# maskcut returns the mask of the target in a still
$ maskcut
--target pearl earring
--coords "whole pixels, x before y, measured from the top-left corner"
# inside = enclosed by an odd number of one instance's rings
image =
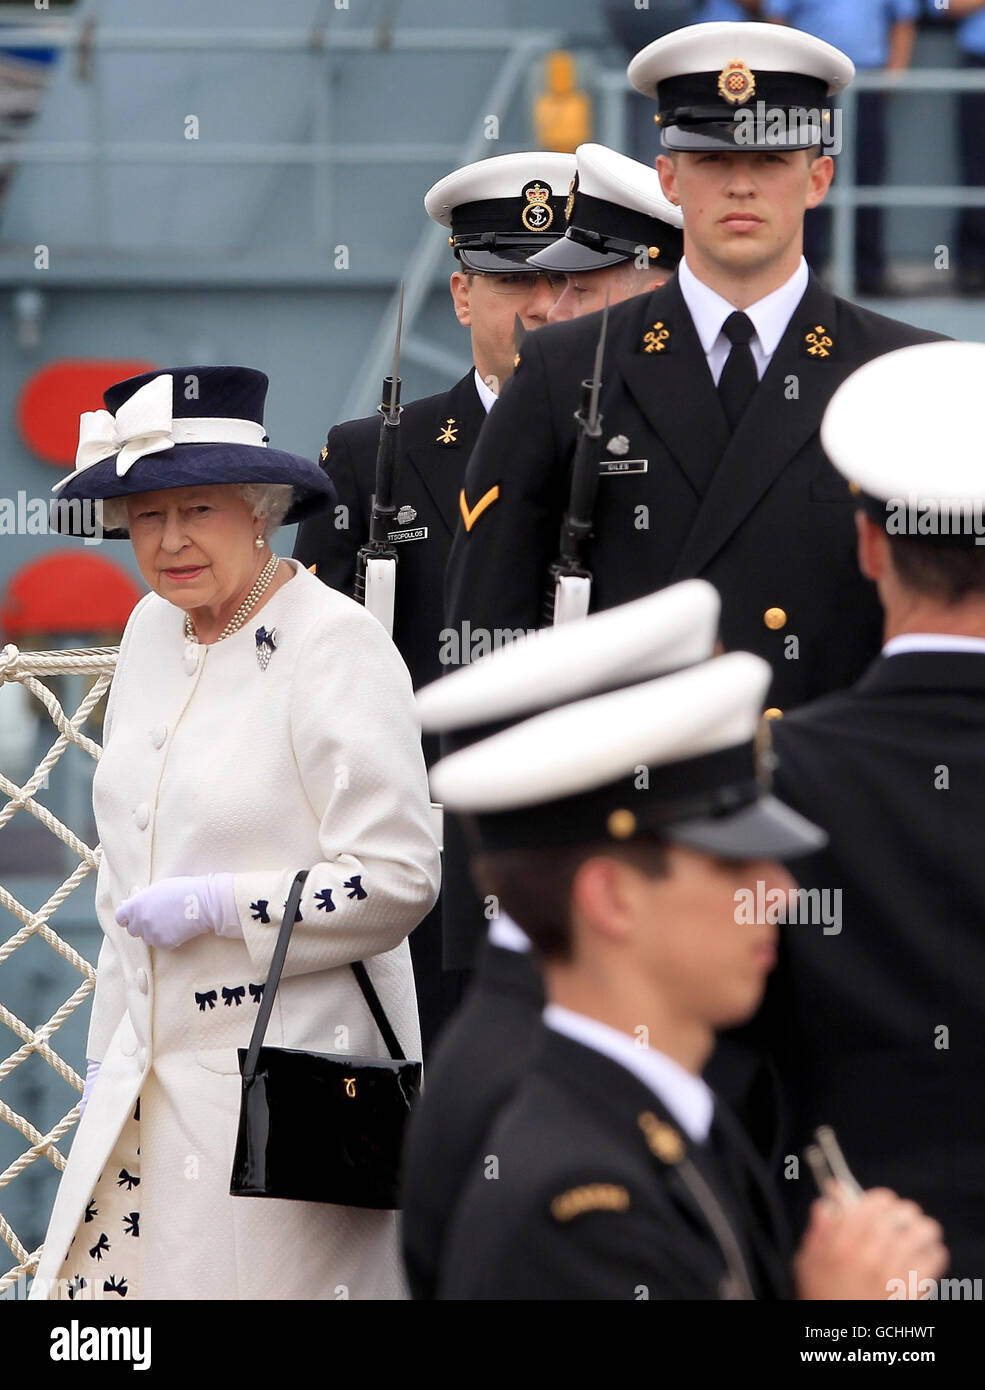
[[[259,549],[263,547],[265,543],[263,536],[256,536],[254,544]]]

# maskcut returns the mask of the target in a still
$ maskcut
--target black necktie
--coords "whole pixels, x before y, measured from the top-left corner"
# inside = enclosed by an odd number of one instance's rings
[[[745,313],[736,310],[725,320],[722,330],[732,345],[718,383],[718,392],[730,429],[734,430],[742,416],[758,383],[758,377],[749,342],[755,331],[753,323]]]

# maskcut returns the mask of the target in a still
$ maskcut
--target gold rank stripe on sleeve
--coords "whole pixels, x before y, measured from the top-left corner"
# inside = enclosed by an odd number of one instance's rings
[[[460,509],[463,521],[467,532],[470,532],[479,516],[499,498],[500,492],[499,484],[490,487],[471,510],[468,506],[464,489],[460,492]]]
[[[619,1184],[595,1183],[571,1189],[555,1197],[550,1204],[551,1215],[559,1222],[567,1222],[580,1215],[593,1211],[627,1211],[630,1207],[630,1198],[627,1189]]]

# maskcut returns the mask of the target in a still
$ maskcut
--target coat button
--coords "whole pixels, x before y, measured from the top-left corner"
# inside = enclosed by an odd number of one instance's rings
[[[136,973],[136,983],[138,991],[145,996],[148,992],[149,984],[146,971],[141,967]]]
[[[199,660],[199,648],[197,644],[191,643],[186,643],[184,650],[184,667],[187,674],[192,675],[197,671]]]
[[[787,614],[784,609],[777,607],[770,607],[763,613],[763,620],[766,627],[771,630],[778,630],[784,627],[787,622]]]
[[[768,720],[775,720],[783,717],[783,710],[777,707],[769,707],[764,712],[763,717]]]
[[[142,803],[137,806],[134,812],[135,821],[138,829],[143,830],[147,828],[150,818],[150,811],[147,803]]]
[[[150,731],[150,741],[155,749],[161,748],[166,740],[168,731],[166,725],[159,725]]]

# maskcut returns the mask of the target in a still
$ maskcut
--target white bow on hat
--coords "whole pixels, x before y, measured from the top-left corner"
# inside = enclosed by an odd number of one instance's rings
[[[119,407],[115,416],[105,409],[83,413],[80,417],[80,431],[74,472],[54,485],[52,491],[57,492],[79,473],[116,454],[116,475],[122,478],[139,458],[185,443],[232,443],[263,447],[267,444],[264,427],[253,421],[233,418],[203,417],[173,418],[173,375],[164,372],[139,388]]]

